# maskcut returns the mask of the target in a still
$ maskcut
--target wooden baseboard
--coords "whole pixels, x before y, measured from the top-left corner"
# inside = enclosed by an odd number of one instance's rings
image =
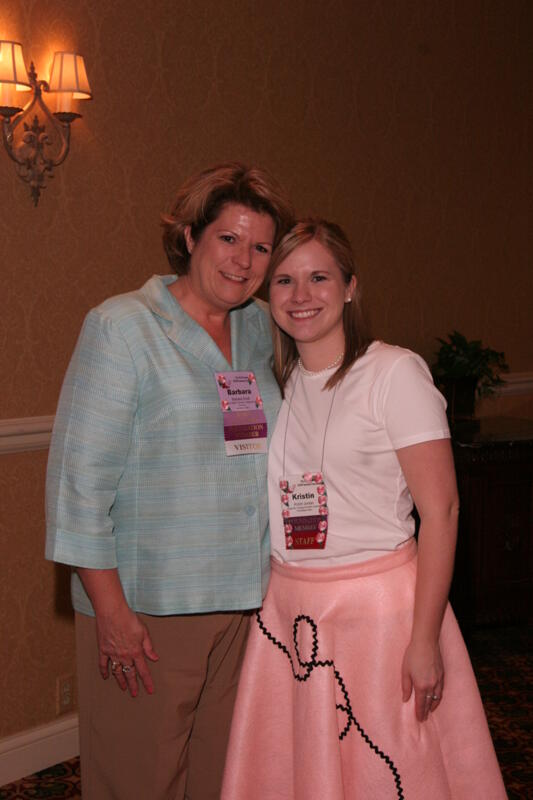
[[[79,755],[79,726],[77,712],[59,718],[48,724],[33,728],[0,740],[0,786],[10,783],[35,772]]]

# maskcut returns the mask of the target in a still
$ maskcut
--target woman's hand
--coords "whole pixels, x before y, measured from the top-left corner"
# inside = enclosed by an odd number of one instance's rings
[[[148,694],[152,694],[154,690],[153,681],[146,660],[157,661],[158,657],[153,647],[148,630],[136,614],[125,603],[123,608],[109,616],[97,615],[97,636],[99,655],[99,666],[102,677],[107,680],[111,671],[122,690],[128,689],[132,697],[138,696],[138,675]]]
[[[404,703],[408,701],[413,691],[415,695],[415,711],[417,719],[421,722],[426,720],[430,711],[434,711],[438,706],[442,698],[444,683],[444,671],[440,649],[438,643],[411,641],[405,652],[402,667],[402,694]]]
[[[426,720],[429,712],[436,709],[442,697],[444,670],[439,646],[440,630],[446,606],[453,568],[459,506],[450,440],[442,439],[405,447],[396,451],[401,468],[421,519],[418,541],[417,575],[411,640],[405,652],[402,668],[402,690],[404,702],[408,700],[414,689],[416,717],[421,722]]]
[[[77,571],[85,589],[90,597],[96,616],[97,634],[100,673],[105,680],[109,677],[109,665],[122,691],[128,689],[133,698],[138,694],[138,674],[148,694],[154,693],[154,686],[146,660],[157,661],[159,657],[155,651],[147,628],[126,602],[117,569],[102,570],[78,567]]]

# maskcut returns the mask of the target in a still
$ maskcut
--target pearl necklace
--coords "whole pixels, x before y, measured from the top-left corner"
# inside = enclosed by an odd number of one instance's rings
[[[344,355],[344,351],[338,355],[334,361],[327,366],[319,370],[309,370],[305,368],[302,362],[301,358],[298,358],[298,366],[302,373],[307,376],[315,376],[320,375],[326,372],[339,364]]]

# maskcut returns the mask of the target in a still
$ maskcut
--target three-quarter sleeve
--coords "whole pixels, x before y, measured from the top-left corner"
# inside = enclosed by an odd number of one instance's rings
[[[92,310],[86,318],[61,390],[49,455],[46,492],[47,532],[46,558],[75,566],[105,569],[117,567],[117,562],[113,524],[110,513],[128,454],[138,399],[138,382],[135,367],[127,344],[117,324],[100,311]]]

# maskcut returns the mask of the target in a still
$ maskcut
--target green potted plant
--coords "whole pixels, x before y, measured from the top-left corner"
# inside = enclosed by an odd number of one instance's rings
[[[432,369],[435,382],[448,400],[448,415],[451,420],[472,419],[474,412],[476,398],[493,395],[496,387],[503,383],[499,373],[508,371],[504,353],[483,346],[480,340],[469,340],[455,329],[446,339],[438,338],[441,346],[436,353],[437,360]]]

